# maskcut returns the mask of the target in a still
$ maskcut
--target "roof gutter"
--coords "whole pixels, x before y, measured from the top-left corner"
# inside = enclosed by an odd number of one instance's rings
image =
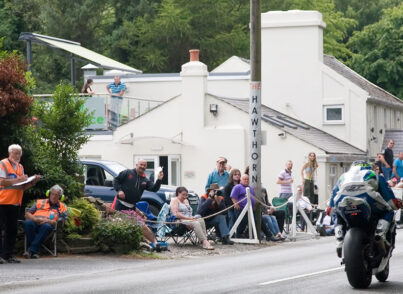
[[[398,103],[398,102],[395,103],[382,100],[370,96],[367,98],[367,102],[374,104],[381,105],[389,107],[396,109],[397,108],[401,110],[403,110],[403,100],[402,103]]]

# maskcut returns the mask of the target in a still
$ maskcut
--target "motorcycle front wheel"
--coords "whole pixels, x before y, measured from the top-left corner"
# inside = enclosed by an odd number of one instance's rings
[[[358,228],[352,228],[348,230],[344,239],[344,247],[343,245],[344,257],[345,269],[347,276],[349,282],[352,287],[362,289],[368,288],[371,283],[372,277],[372,270],[368,262],[366,261],[364,253],[367,246],[369,246],[367,239],[366,233],[362,229]]]

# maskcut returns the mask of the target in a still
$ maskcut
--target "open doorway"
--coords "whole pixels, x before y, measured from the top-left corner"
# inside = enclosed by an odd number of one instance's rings
[[[155,181],[157,175],[156,174],[157,168],[161,166],[163,168],[164,176],[162,183],[166,185],[179,186],[181,185],[180,176],[180,155],[168,155],[162,156],[138,155],[134,157],[134,166],[138,159],[143,159],[147,161],[146,175],[151,181]]]

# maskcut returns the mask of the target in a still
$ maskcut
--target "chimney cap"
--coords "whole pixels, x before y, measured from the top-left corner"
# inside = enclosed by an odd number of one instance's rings
[[[199,54],[200,50],[198,49],[191,49],[189,50],[190,56],[190,61],[199,61]]]

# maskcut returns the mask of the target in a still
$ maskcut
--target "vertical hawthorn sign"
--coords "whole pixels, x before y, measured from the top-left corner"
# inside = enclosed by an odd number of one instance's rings
[[[250,52],[251,74],[249,108],[250,122],[249,151],[249,168],[250,184],[254,189],[256,197],[261,200],[262,199],[261,194],[261,0],[250,0]],[[258,237],[260,241],[261,222],[260,204],[256,203],[256,208],[257,218],[256,225]]]
[[[256,185],[261,184],[260,174],[261,172],[261,82],[251,81],[250,86],[250,103],[249,107],[250,121],[250,156],[249,160],[250,166],[250,182],[253,187]]]

